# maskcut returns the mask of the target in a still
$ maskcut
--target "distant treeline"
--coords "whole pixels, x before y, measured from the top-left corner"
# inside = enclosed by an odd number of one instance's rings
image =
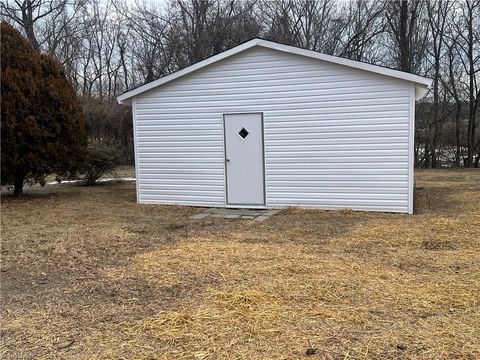
[[[480,83],[480,0],[457,1],[435,0],[426,1],[328,0],[277,1],[265,0],[201,0],[158,2],[107,0],[8,0],[1,3],[3,17],[20,29],[38,51],[52,54],[59,60],[81,101],[89,125],[90,137],[96,140],[112,142],[120,146],[125,164],[133,161],[130,109],[115,104],[115,97],[123,92],[199,61],[255,37],[262,37],[270,40],[431,77],[434,81],[431,91],[417,106],[415,148],[417,167],[459,166],[478,167],[480,159],[479,111]]]

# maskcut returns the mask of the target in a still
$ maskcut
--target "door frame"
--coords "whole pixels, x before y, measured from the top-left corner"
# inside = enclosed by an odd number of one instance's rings
[[[253,111],[251,112],[228,112],[222,114],[223,146],[224,179],[225,207],[228,208],[243,208],[262,209],[266,209],[266,174],[265,151],[265,141],[264,118],[264,112]],[[261,115],[261,128],[262,150],[263,178],[263,204],[230,204],[228,201],[228,176],[226,150],[226,134],[225,117],[229,115],[241,115],[244,114],[257,114]]]

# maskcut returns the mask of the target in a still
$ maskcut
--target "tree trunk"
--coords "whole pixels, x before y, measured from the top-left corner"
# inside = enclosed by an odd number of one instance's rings
[[[455,132],[456,144],[455,161],[455,165],[456,167],[460,167],[461,150],[460,137],[460,127],[461,107],[461,103],[458,103],[457,106],[455,117]]]
[[[473,16],[473,4],[467,3],[469,15],[468,22],[468,45],[467,58],[469,65],[469,115],[467,135],[467,156],[466,167],[473,167],[474,156],[475,138],[475,121],[476,123],[475,114],[475,75],[476,77],[474,66],[475,63],[474,58],[473,49],[474,51],[473,24],[474,23]]]
[[[430,168],[430,159],[431,161],[430,152],[429,139],[425,139],[424,156],[423,168]]]
[[[19,177],[14,180],[14,193],[13,191],[14,196],[20,196],[23,194],[23,190],[24,178],[23,176],[21,177]]]
[[[438,168],[439,166],[437,160],[437,151],[435,146],[433,145],[432,144],[431,155],[431,167],[434,168]],[[432,143],[435,143],[436,140],[434,139],[433,138]],[[435,136],[434,137],[435,139]]]
[[[400,12],[399,37],[400,59],[400,70],[410,72],[410,53],[407,23],[408,23],[408,0],[402,0],[400,6]]]
[[[31,0],[26,0],[22,6],[22,17],[24,28],[27,38],[36,50],[36,51],[40,52],[40,46],[36,38],[34,30],[34,13],[33,15],[34,10]]]
[[[474,168],[478,168],[480,164],[480,139],[476,144],[474,148],[474,150],[478,148],[479,150],[477,156],[476,154],[476,158],[474,155],[473,162],[473,166]]]

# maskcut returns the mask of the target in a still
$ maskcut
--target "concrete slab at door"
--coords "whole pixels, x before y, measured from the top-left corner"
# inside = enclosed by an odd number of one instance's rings
[[[264,172],[263,117],[261,113],[247,113],[243,114],[224,114],[226,177],[227,206],[261,206],[265,205]]]

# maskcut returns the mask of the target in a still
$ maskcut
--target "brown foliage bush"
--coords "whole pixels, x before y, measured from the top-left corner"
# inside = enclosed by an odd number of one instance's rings
[[[39,54],[21,34],[6,22],[1,23],[1,95],[1,157],[2,185],[13,185],[15,194],[20,196],[25,181],[44,183],[45,176],[52,173],[62,176],[79,171],[84,165],[86,149],[86,127],[81,107],[59,64],[50,56]]]

